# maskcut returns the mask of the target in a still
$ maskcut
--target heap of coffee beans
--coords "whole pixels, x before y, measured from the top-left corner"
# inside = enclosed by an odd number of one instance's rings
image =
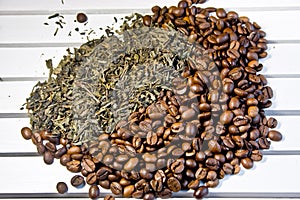
[[[228,12],[221,8],[201,8],[193,5],[194,1],[184,0],[179,2],[177,6],[165,7],[153,6],[153,14],[138,18],[136,22],[152,27],[172,28],[187,36],[187,40],[191,43],[195,42],[203,47],[203,51],[218,69],[217,73],[210,69],[212,65],[210,62],[188,62],[184,71],[180,72],[185,79],[175,81],[175,90],[163,90],[158,94],[156,102],[132,112],[128,118],[120,121],[114,128],[114,132],[100,134],[96,141],[88,143],[73,143],[73,137],[69,133],[74,131],[67,126],[69,120],[67,115],[63,127],[58,124],[52,124],[53,120],[46,118],[45,113],[70,113],[70,106],[63,103],[72,95],[64,92],[69,91],[76,75],[76,69],[82,65],[82,58],[87,57],[95,45],[84,45],[85,49],[80,49],[80,54],[68,60],[68,64],[58,68],[55,72],[59,79],[50,80],[51,84],[44,83],[39,85],[38,89],[33,92],[32,96],[46,99],[50,96],[60,95],[63,99],[56,103],[61,107],[57,107],[49,102],[49,109],[39,110],[41,106],[38,100],[28,102],[27,106],[32,112],[33,108],[39,113],[30,113],[33,130],[25,127],[20,131],[25,139],[31,139],[37,147],[37,151],[42,155],[46,164],[52,164],[55,158],[59,159],[61,164],[74,173],[82,173],[71,178],[71,185],[77,188],[83,187],[86,183],[90,185],[89,197],[95,199],[99,197],[100,191],[99,186],[106,189],[110,189],[114,195],[152,200],[157,197],[164,198],[170,198],[173,192],[190,189],[194,191],[195,198],[202,198],[208,194],[208,188],[216,187],[226,175],[237,174],[241,171],[240,164],[247,169],[253,168],[253,161],[260,161],[263,157],[261,150],[270,148],[270,140],[279,141],[283,138],[280,132],[273,130],[277,125],[276,119],[266,117],[263,109],[271,106],[272,90],[267,84],[266,78],[258,73],[263,67],[258,59],[266,57],[267,42],[265,34],[257,23],[251,23],[247,17],[241,17],[234,11]],[[58,183],[57,187],[58,193],[64,193],[68,190],[66,184]],[[199,65],[206,66],[204,72],[199,70]],[[65,79],[61,74],[67,74],[72,75]],[[105,199],[113,200],[113,196],[109,195]],[[143,153],[142,158],[137,157],[137,153]],[[145,162],[140,163],[141,159]]]

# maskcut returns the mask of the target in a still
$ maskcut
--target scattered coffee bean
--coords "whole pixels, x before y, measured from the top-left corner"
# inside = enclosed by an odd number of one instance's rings
[[[78,13],[76,17],[76,18],[79,23],[83,23],[87,22],[88,18],[86,14],[82,13]]]
[[[94,199],[100,198],[99,197],[100,195],[100,191],[98,186],[96,185],[92,185],[89,189],[89,198]]]
[[[63,182],[58,182],[56,186],[56,188],[58,192],[58,193],[63,194],[67,192],[68,190],[67,184]]]
[[[201,199],[206,196],[208,195],[208,188],[204,186],[200,186],[197,190],[194,191],[194,197],[197,199]]]
[[[83,177],[79,175],[76,175],[72,177],[71,181],[71,185],[77,188],[81,188],[84,187],[85,183],[85,181]]]
[[[273,141],[281,141],[282,139],[282,134],[280,132],[273,130],[271,130],[270,132],[269,130],[268,137],[269,138]]]
[[[32,133],[31,129],[27,127],[23,127],[21,130],[21,133],[24,139],[28,140],[31,139],[32,135]]]

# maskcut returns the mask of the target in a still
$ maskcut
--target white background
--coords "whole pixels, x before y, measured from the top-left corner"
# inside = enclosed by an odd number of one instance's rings
[[[41,157],[34,156],[35,148],[31,141],[25,141],[20,134],[21,127],[29,125],[29,120],[26,116],[26,111],[20,111],[21,106],[38,80],[44,80],[47,76],[48,72],[45,66],[45,59],[53,58],[56,65],[65,52],[66,47],[73,47],[85,42],[86,38],[72,30],[72,37],[67,36],[69,32],[79,25],[73,22],[78,11],[85,11],[90,19],[86,27],[79,26],[80,29],[97,29],[112,24],[115,16],[119,18],[133,12],[150,13],[150,8],[154,5],[176,5],[178,1],[172,0],[158,1],[160,0],[66,0],[63,6],[60,0],[0,0],[0,77],[4,80],[0,82],[0,170],[1,174],[0,193],[0,198],[15,198],[26,197],[57,198],[55,186],[58,181],[68,182],[73,175],[57,162],[50,166],[45,165]],[[273,106],[267,112],[269,116],[276,116],[279,122],[278,130],[284,135],[283,141],[278,143],[273,142],[270,150],[264,152],[265,156],[262,162],[256,163],[253,170],[242,170],[242,174],[225,178],[218,188],[210,190],[210,198],[230,199],[234,197],[264,198],[268,197],[273,198],[300,198],[300,144],[300,96],[299,92],[300,80],[299,52],[300,46],[299,22],[300,16],[300,0],[210,0],[202,7],[215,6],[237,11],[241,15],[249,16],[252,21],[256,21],[267,33],[267,38],[270,42],[268,51],[269,57],[263,60],[264,68],[262,73],[268,77],[269,84],[274,90]],[[52,36],[55,30],[54,21],[47,20],[47,16],[59,11],[64,16],[67,23],[64,29],[59,31],[56,37]],[[82,198],[87,196],[88,187],[79,190],[69,187],[69,194],[64,197],[75,197]],[[173,195],[177,198],[191,196],[190,194],[181,192]],[[44,26],[43,22],[48,22],[51,26]],[[102,190],[102,194],[109,192]]]

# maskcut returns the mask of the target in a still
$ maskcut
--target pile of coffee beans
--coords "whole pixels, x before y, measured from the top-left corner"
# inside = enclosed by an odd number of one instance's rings
[[[241,17],[234,11],[228,12],[221,8],[201,8],[194,5],[200,1],[182,0],[177,6],[165,7],[153,6],[153,15],[147,15],[140,19],[145,26],[168,28],[172,28],[187,36],[189,42],[195,42],[203,47],[205,52],[214,63],[218,70],[218,74],[208,71],[204,73],[199,71],[194,63],[188,63],[187,67],[181,74],[186,80],[174,80],[175,91],[163,91],[159,94],[158,101],[133,113],[126,119],[121,121],[117,124],[113,133],[100,134],[97,141],[92,141],[88,144],[77,145],[73,144],[71,139],[46,130],[34,131],[26,127],[21,130],[22,135],[26,140],[31,139],[36,146],[38,153],[42,155],[46,164],[52,164],[55,158],[72,173],[82,173],[73,177],[70,183],[73,187],[80,188],[86,184],[90,185],[89,196],[92,200],[98,198],[100,194],[99,186],[106,189],[110,189],[114,195],[152,200],[157,197],[162,198],[172,198],[172,192],[178,192],[182,190],[194,190],[194,197],[198,199],[205,197],[208,193],[208,188],[216,187],[225,176],[240,173],[241,165],[246,169],[251,169],[256,161],[262,160],[262,154],[261,150],[270,148],[271,141],[279,141],[283,138],[280,132],[273,130],[277,125],[277,120],[271,117],[267,119],[263,109],[270,107],[273,94],[271,87],[267,86],[267,81],[264,75],[258,73],[264,67],[258,60],[267,56],[267,40],[264,38],[266,34],[257,23],[253,23],[246,17]],[[56,186],[59,193],[66,193],[69,187],[61,182]],[[113,200],[114,196],[108,195],[105,200]],[[202,63],[209,68],[209,63]],[[211,82],[211,86],[206,85]],[[142,157],[137,156],[142,153]]]

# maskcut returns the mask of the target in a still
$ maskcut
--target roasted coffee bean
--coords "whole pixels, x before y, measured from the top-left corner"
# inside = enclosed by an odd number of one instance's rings
[[[94,199],[100,198],[99,197],[100,195],[100,191],[98,186],[96,185],[92,185],[89,189],[89,198]]]
[[[256,106],[250,106],[248,109],[248,115],[253,118],[257,116],[259,111],[259,108]]]
[[[170,169],[171,169],[173,173],[177,173],[177,174],[182,172],[184,169],[184,164],[181,162],[177,160],[175,162],[171,164]]]
[[[110,182],[107,180],[102,180],[104,181],[99,181],[99,185],[103,188],[106,189],[110,189]]]
[[[56,151],[56,145],[50,142],[47,142],[45,145],[46,149],[53,153]]]
[[[46,150],[43,156],[43,159],[45,163],[49,165],[53,163],[54,161],[54,157],[50,151]]]
[[[32,133],[31,129],[27,127],[23,127],[21,130],[21,133],[24,139],[28,140],[31,139],[32,135]]]
[[[67,151],[66,147],[62,147],[60,148],[55,152],[54,157],[57,158],[57,159],[62,157],[63,155],[67,153]]]
[[[208,195],[208,188],[205,186],[201,186],[196,190],[194,192],[194,194],[193,194],[196,199],[201,199],[206,196]]]
[[[147,15],[146,14],[143,18],[143,21],[144,25],[149,26],[151,25],[152,21],[152,20],[151,16]]]
[[[88,159],[83,159],[82,163],[81,164],[84,169],[89,172],[94,172],[96,167],[94,162],[92,160]]]
[[[66,164],[72,160],[70,155],[69,154],[65,154],[60,157],[60,161],[61,165],[66,166]]]
[[[37,146],[37,152],[41,155],[43,155],[44,154],[46,150],[45,146],[41,143],[38,143]]]
[[[81,153],[81,148],[78,146],[72,146],[72,147],[68,149],[67,153],[71,155],[72,154],[77,154]]]
[[[139,159],[137,158],[130,158],[125,164],[123,169],[126,171],[132,171],[137,165],[139,161]]]
[[[58,193],[63,194],[67,192],[68,190],[67,184],[63,182],[58,182],[56,186],[56,188],[58,192]]]
[[[158,193],[158,197],[162,199],[167,199],[172,197],[172,191],[167,188],[164,189],[160,192]]]
[[[272,117],[270,117],[267,122],[267,126],[270,128],[276,128],[276,127],[278,123],[276,119]]]
[[[90,185],[91,185],[95,184],[97,180],[97,176],[96,173],[89,173],[86,178],[86,182]]]
[[[206,186],[209,187],[213,188],[217,187],[219,183],[219,179],[214,179],[216,180],[210,180],[206,182]]]
[[[181,189],[181,185],[179,181],[177,181],[179,180],[173,177],[170,177],[167,181],[168,188],[172,191],[175,192],[179,192]]]
[[[273,141],[281,141],[282,139],[282,134],[279,132],[275,130],[271,130],[270,132],[269,130],[268,137],[268,138],[272,140]]]
[[[31,138],[32,142],[33,142],[33,144],[37,145],[37,144],[42,142],[42,139],[39,133],[34,133]]]
[[[133,185],[129,185],[125,187],[124,186],[123,197],[127,198],[131,197],[132,193],[133,193],[135,188],[134,187]]]
[[[85,23],[88,19],[87,15],[83,13],[78,13],[76,17],[77,21],[80,23]]]
[[[110,188],[113,194],[118,195],[122,194],[122,192],[123,190],[121,185],[117,182],[112,182],[110,186]]]
[[[72,160],[74,161],[70,161],[66,163],[66,166],[68,170],[74,173],[80,172],[81,170],[81,165],[80,161],[76,160]]]
[[[231,123],[232,120],[234,116],[232,112],[230,111],[226,111],[222,113],[220,117],[220,122],[223,124],[227,124]]]
[[[152,193],[148,193],[144,195],[146,196],[143,197],[143,200],[154,200],[155,198],[154,194]]]
[[[81,188],[85,186],[85,181],[83,177],[79,175],[76,175],[72,177],[71,181],[71,185],[77,188]]]
[[[219,168],[219,161],[213,158],[208,158],[205,163],[207,165],[205,166],[212,170],[218,170]]]
[[[246,157],[247,158],[243,158],[241,161],[241,165],[242,164],[244,168],[249,169],[251,169],[253,166],[253,162],[250,158]]]
[[[111,195],[106,195],[104,198],[104,200],[116,200],[114,199],[116,198]]]

